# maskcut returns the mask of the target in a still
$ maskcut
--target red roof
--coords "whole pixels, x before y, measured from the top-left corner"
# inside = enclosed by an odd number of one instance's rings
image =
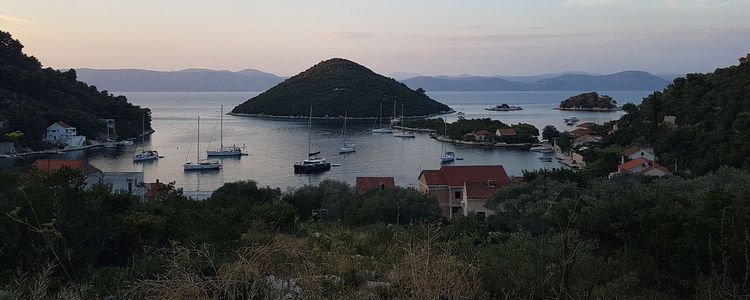
[[[638,152],[639,151],[645,151],[643,150],[654,151],[650,148],[643,148],[636,146],[634,146],[627,149],[622,152],[623,156],[630,156]]]
[[[500,186],[495,184],[491,184],[485,181],[486,182],[465,182],[465,191],[467,199],[487,199],[492,197],[496,193]]]
[[[379,189],[390,188],[395,188],[395,182],[393,177],[356,177],[356,189],[358,194],[362,194],[368,191]]]
[[[426,184],[431,185],[463,186],[467,182],[482,182],[493,181],[500,185],[510,183],[510,180],[503,166],[501,165],[479,165],[475,166],[444,166],[439,170],[423,170],[419,178],[424,176]]]
[[[579,124],[575,127],[579,128],[583,128],[592,129],[598,125],[592,122],[586,122]]]
[[[512,128],[500,128],[496,130],[498,132],[500,136],[513,136],[517,135],[516,131]]]
[[[95,167],[84,160],[74,160],[52,159],[39,159],[34,162],[35,168],[47,172],[52,172],[57,171],[65,167],[75,170],[81,171],[85,175],[102,172]]]
[[[639,157],[639,158],[632,160],[626,162],[620,165],[619,166],[618,168],[621,172],[633,169],[644,164],[648,164],[650,161],[642,157]]]
[[[147,190],[144,195],[144,198],[148,200],[153,200],[157,198],[163,191],[167,190],[167,185],[158,181],[158,179],[157,178],[157,182],[151,183],[144,183],[144,185]]]
[[[58,124],[63,127],[66,128],[72,128],[74,127],[62,121],[59,121],[55,124]]]
[[[493,133],[492,133],[487,130],[481,129],[483,130],[480,130],[476,132],[474,132],[474,134],[475,136],[480,135],[493,135]]]
[[[577,138],[586,135],[588,135],[592,134],[592,130],[587,128],[578,128],[574,130],[567,133]]]

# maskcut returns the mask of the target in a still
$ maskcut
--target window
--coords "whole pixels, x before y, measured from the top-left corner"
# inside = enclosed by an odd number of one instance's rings
[[[455,197],[453,198],[458,199],[462,198],[462,194],[461,191],[456,191],[454,194]]]
[[[128,193],[132,193],[133,183],[129,181],[128,184]]]

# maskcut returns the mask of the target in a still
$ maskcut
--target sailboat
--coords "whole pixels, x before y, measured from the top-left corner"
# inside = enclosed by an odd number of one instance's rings
[[[303,160],[302,162],[296,162],[294,165],[294,173],[300,173],[305,174],[318,173],[328,171],[331,169],[331,164],[327,162],[322,158],[311,157],[321,153],[319,152],[312,152],[311,147],[311,133],[312,111],[312,104],[310,110],[310,114],[308,124],[308,159]]]
[[[207,150],[207,156],[238,156],[249,155],[245,152],[243,152],[243,148],[235,145],[229,146],[223,146],[223,105],[221,105],[220,114],[220,147],[215,150]]]
[[[372,132],[375,133],[393,133],[392,129],[385,127],[382,126],[382,121],[381,117],[382,113],[382,102],[381,102],[379,110],[374,123],[373,126]]]
[[[220,161],[216,160],[200,159],[200,117],[198,117],[197,134],[197,141],[196,162],[187,162],[183,165],[184,171],[203,170],[218,170],[222,168],[222,165]]]
[[[445,148],[446,143],[447,142],[443,141],[441,158],[441,163],[447,163],[452,162],[456,159],[455,154],[454,152],[446,152],[446,146]],[[447,122],[445,122],[445,125],[444,134],[447,139]]]
[[[154,150],[145,150],[145,114],[143,115],[142,126],[142,145],[144,148],[141,153],[137,153],[133,155],[133,161],[136,162],[149,161],[154,160],[158,160],[160,157],[158,152]]]
[[[412,132],[404,131],[403,130],[393,134],[394,137],[407,138],[414,138],[416,137],[415,134],[411,133]],[[402,111],[401,118],[399,119],[401,123],[402,123],[402,129],[403,127],[403,121],[400,120],[403,120],[404,118],[404,106],[402,102]]]
[[[352,144],[348,144],[345,142],[346,132],[346,124],[348,111],[345,111],[344,121],[343,125],[342,134],[342,145],[339,149],[339,154],[356,152],[356,145]]]
[[[396,102],[394,99],[394,103],[392,116],[390,121],[390,125],[392,126],[396,125],[401,122],[401,120],[403,117],[400,119],[396,117]],[[402,112],[403,110],[403,104],[402,106]]]

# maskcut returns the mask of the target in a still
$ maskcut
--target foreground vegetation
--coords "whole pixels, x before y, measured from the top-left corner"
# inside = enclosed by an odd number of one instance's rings
[[[106,126],[97,120],[102,119],[114,119],[118,136],[122,139],[135,137],[142,133],[142,123],[145,115],[146,130],[150,130],[150,110],[130,104],[124,96],[114,96],[107,91],[98,91],[96,87],[78,81],[75,70],[61,71],[43,67],[35,57],[25,55],[22,51],[23,45],[6,32],[0,30],[0,141],[12,141],[21,146],[37,149],[45,147],[41,142],[48,126],[57,121],[63,121],[77,128],[77,133],[94,139],[102,132],[106,133]]]
[[[67,298],[193,299],[198,298],[345,298],[480,299],[484,298],[639,299],[733,298],[750,292],[746,278],[749,274],[750,174],[743,171],[724,169],[695,179],[623,177],[616,181],[586,178],[568,171],[547,171],[525,174],[526,183],[501,190],[487,206],[504,209],[485,221],[472,217],[440,222],[436,200],[407,189],[378,190],[358,197],[347,184],[331,181],[286,192],[246,182],[226,184],[205,201],[192,201],[171,187],[154,202],[144,203],[125,195],[112,194],[104,185],[84,191],[80,177],[67,169],[51,175],[31,171],[0,174],[0,289],[20,299]]]

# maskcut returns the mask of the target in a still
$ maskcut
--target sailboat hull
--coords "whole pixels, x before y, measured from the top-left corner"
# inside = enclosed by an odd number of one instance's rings
[[[297,174],[311,174],[325,172],[330,170],[331,168],[331,164],[326,162],[327,163],[313,164],[295,164],[294,167],[294,172]]]

